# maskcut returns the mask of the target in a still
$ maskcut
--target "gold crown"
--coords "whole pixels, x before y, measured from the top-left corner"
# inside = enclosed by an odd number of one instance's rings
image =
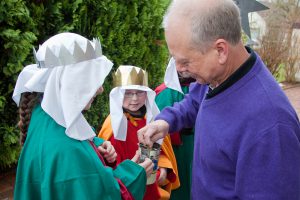
[[[114,87],[127,86],[134,85],[147,86],[148,88],[148,79],[147,72],[144,70],[138,67],[126,65],[121,65],[112,76],[113,76],[113,81]]]

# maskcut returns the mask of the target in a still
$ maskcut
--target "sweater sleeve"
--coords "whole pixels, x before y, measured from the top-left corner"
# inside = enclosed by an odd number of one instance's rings
[[[156,120],[162,120],[166,121],[169,125],[169,132],[174,132],[179,131],[183,128],[190,128],[194,127],[195,122],[200,105],[207,91],[207,86],[205,85],[201,85],[197,83],[193,83],[190,87],[190,91],[181,102],[177,103],[174,103],[173,107],[167,107],[161,111],[161,112],[158,116],[157,114]]]
[[[236,168],[236,185],[237,193],[240,199],[250,199],[261,200],[270,199],[275,200],[286,199],[295,200],[300,198],[300,172],[299,168],[300,164],[300,154],[299,131],[299,127],[295,127],[285,124],[279,124],[278,124],[263,132],[259,138],[254,138],[245,148],[240,150],[239,157]]]

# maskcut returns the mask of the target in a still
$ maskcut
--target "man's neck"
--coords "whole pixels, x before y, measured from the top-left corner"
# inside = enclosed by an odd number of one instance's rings
[[[227,61],[225,65],[226,69],[226,71],[222,77],[218,80],[215,81],[210,84],[212,88],[218,87],[218,86],[226,80],[238,69],[242,66],[242,64],[246,62],[246,61],[250,56],[243,44],[241,41],[238,45],[233,48],[231,48],[229,53]]]

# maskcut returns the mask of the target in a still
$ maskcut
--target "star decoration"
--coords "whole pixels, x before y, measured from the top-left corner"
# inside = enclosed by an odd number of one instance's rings
[[[250,28],[249,24],[248,13],[253,12],[265,10],[270,9],[264,5],[260,3],[255,0],[234,0],[240,9],[241,15],[241,17],[242,27],[246,35],[251,39],[251,35]]]

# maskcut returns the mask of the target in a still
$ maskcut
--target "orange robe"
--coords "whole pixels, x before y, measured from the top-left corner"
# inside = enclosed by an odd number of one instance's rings
[[[159,157],[158,166],[161,168],[167,168],[167,177],[163,186],[159,186],[155,183],[151,185],[147,185],[146,192],[144,198],[144,200],[170,199],[171,190],[178,188],[180,185],[178,175],[176,159],[172,148],[171,141],[169,135],[164,138],[161,148],[162,150]],[[136,151],[138,148],[138,144],[137,131],[141,128],[145,126],[146,122],[145,118],[135,118],[126,113],[126,116],[128,120],[127,136],[126,141],[115,140],[112,129],[111,123],[111,119],[110,114],[106,119],[103,124],[98,136],[106,140],[109,140],[115,148],[117,155],[116,165],[126,159],[130,159],[134,156]]]

